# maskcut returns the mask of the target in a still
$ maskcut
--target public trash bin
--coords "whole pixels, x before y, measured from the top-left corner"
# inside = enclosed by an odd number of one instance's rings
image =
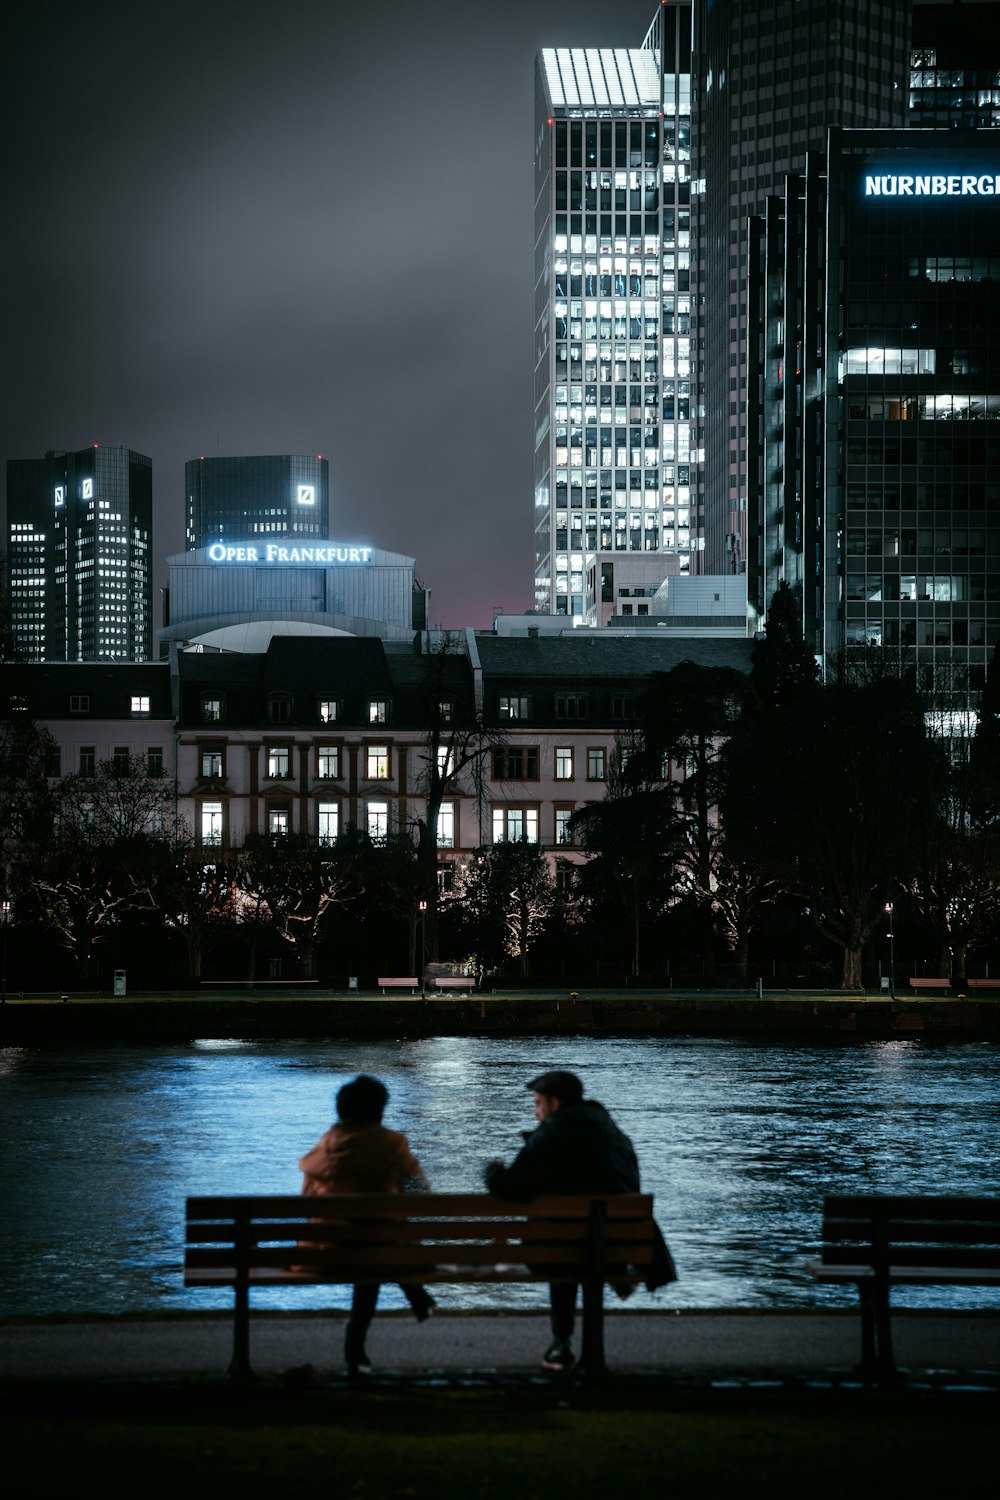
[[[114,970],[113,993],[115,997],[126,997],[126,971],[122,969]]]

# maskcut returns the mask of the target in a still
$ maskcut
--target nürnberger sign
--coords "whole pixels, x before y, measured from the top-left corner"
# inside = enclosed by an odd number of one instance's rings
[[[370,559],[373,548],[332,544],[293,545],[276,543],[239,545],[216,543],[208,547],[208,559],[214,563],[295,564],[329,565],[344,564],[367,564]]]
[[[936,197],[1000,196],[1000,174],[930,174],[864,175],[864,197],[877,197],[931,196]]]

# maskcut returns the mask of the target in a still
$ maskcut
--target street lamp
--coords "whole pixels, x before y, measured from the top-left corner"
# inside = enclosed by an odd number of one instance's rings
[[[422,999],[426,999],[426,915],[428,904],[426,900],[420,900],[419,906],[421,929],[421,993]]]
[[[12,902],[5,898],[0,904],[0,1004],[6,1004],[7,976],[7,927],[11,917],[12,907]]]
[[[895,1001],[894,974],[894,944],[893,903],[890,901],[885,904],[885,910],[888,915],[889,925],[889,931],[887,935],[889,940],[889,959],[890,967],[889,982],[890,996],[891,1000]]]

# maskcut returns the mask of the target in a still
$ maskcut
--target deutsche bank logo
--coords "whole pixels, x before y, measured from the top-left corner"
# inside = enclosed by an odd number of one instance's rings
[[[93,499],[93,478],[83,478],[82,485],[81,495],[83,499]]]
[[[297,488],[297,503],[300,505],[307,505],[311,506],[315,504],[315,486],[310,484],[300,484]]]
[[[1000,174],[937,174],[866,175],[864,179],[864,194],[865,198],[880,197],[935,197],[1000,196]]]

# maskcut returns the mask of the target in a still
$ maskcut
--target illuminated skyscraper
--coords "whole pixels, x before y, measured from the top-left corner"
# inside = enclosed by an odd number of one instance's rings
[[[188,551],[220,541],[243,541],[265,537],[327,537],[329,533],[329,462],[320,455],[266,455],[231,457],[200,457],[185,464],[186,544]]]
[[[599,595],[602,561],[627,552],[664,553],[664,573],[691,571],[690,433],[690,3],[663,4],[641,47],[607,49],[564,48],[543,50],[536,63],[535,541],[537,610],[583,619],[585,592]]]
[[[31,660],[149,660],[152,642],[152,466],[149,458],[122,447],[94,446],[73,452],[48,452],[43,459],[8,461],[8,523],[10,591],[14,633]]]

